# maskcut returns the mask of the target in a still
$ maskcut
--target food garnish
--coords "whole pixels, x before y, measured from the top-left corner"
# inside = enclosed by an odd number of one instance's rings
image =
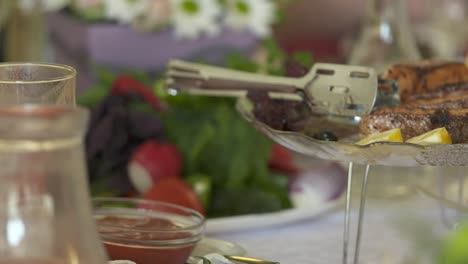
[[[184,181],[178,177],[169,177],[160,180],[154,185],[143,196],[144,199],[164,202],[171,203],[188,208],[195,210],[205,215],[205,210],[202,202],[193,189]]]
[[[161,104],[168,107],[161,112],[153,100],[148,100],[147,92],[139,93],[130,87],[145,87],[140,84],[133,86],[140,81],[105,75],[99,84],[79,97],[78,104],[92,108],[91,124],[87,134],[86,145],[92,196],[131,196],[141,197],[143,192],[151,199],[164,199],[179,192],[194,193],[208,218],[277,211],[291,207],[288,191],[290,176],[296,170],[284,150],[279,152],[268,138],[249,125],[235,110],[235,101],[231,99],[200,97],[183,94],[172,96],[166,93],[155,93]],[[180,161],[168,162],[168,156],[177,156],[170,154],[163,154],[164,144],[173,145],[172,152],[180,152]],[[168,189],[180,187],[178,180],[186,184],[171,195],[160,189],[167,185],[171,185]],[[128,168],[133,165],[140,169],[135,172]],[[168,183],[165,179],[177,179]],[[154,92],[147,86],[146,91]]]
[[[452,144],[452,140],[450,135],[445,127],[441,127],[430,131],[419,136],[414,137],[406,141],[408,143],[418,144],[421,145],[442,144]]]
[[[175,145],[168,143],[160,143],[154,140],[149,140],[144,143],[139,145],[134,152],[128,166],[128,172],[130,180],[135,188],[141,193],[145,193],[147,191],[158,181],[163,178],[170,177],[180,177],[182,169],[182,157]]]
[[[280,172],[285,173],[290,175],[294,175],[298,172],[298,168],[295,166],[293,158],[290,151],[284,147],[276,144],[272,146],[270,159],[268,160],[268,164],[270,168],[278,172]]]
[[[365,138],[361,140],[356,143],[358,145],[366,145],[377,142],[403,142],[403,139],[400,128],[396,128],[387,131],[372,135]]]

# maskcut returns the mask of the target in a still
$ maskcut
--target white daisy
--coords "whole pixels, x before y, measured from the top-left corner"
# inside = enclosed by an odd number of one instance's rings
[[[171,9],[172,15],[171,19],[176,37],[183,38],[195,38],[199,36],[203,33],[206,33],[212,35],[219,33],[219,27],[217,20],[221,10],[217,0],[171,0]]]
[[[149,2],[148,0],[104,0],[104,4],[105,13],[107,18],[116,20],[124,24],[128,24],[132,23],[135,18],[143,14],[143,13],[148,6]]]
[[[167,25],[170,21],[171,12],[170,11],[171,7],[170,6],[170,2],[166,0],[151,0],[148,6],[142,15],[142,16],[135,20],[134,25],[138,28],[145,30],[153,30],[157,29],[162,26]]]
[[[40,6],[43,10],[48,11],[56,11],[61,9],[68,5],[70,2],[70,0],[39,0],[41,1],[33,0],[19,0],[18,2],[18,6],[22,11],[26,12],[30,12],[34,9]]]
[[[263,37],[269,35],[271,32],[271,25],[273,24],[275,16],[275,4],[270,0],[227,0],[226,3],[228,12],[225,21],[226,24],[231,27],[238,30],[247,28],[257,35]]]

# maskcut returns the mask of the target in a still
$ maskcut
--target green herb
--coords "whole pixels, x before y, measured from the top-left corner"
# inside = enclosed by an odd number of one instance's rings
[[[300,63],[304,66],[307,67],[311,67],[313,63],[313,61],[312,56],[310,52],[296,52],[292,54],[292,59]]]
[[[196,173],[198,174],[191,175],[187,177],[185,177],[185,181],[189,184],[198,196],[203,204],[204,208],[209,208],[209,207],[211,200],[212,185],[211,181],[211,177],[207,175]]]
[[[270,154],[271,141],[244,121],[235,110],[234,101],[230,99],[201,97],[182,95],[178,95],[167,99],[171,106],[170,110],[164,114],[164,123],[169,141],[175,143],[184,155],[184,175],[191,175],[201,173],[210,176],[212,185],[211,202],[207,211],[209,216],[222,216],[249,213],[274,211],[290,207],[287,189],[287,176],[279,174],[274,174],[268,169],[267,165]]]
[[[94,71],[95,71],[97,77],[96,84],[90,87],[77,98],[77,104],[83,106],[91,108],[95,106],[101,102],[109,93],[112,87],[113,82],[118,74],[124,74],[129,75],[143,83],[147,84],[152,83],[152,81],[149,76],[149,75],[143,72],[137,71],[128,70],[117,73],[109,70],[102,67],[95,67]]]
[[[234,52],[227,55],[225,63],[226,67],[231,69],[240,70],[248,72],[256,72],[258,71],[260,66],[247,56],[243,53],[239,52]]]

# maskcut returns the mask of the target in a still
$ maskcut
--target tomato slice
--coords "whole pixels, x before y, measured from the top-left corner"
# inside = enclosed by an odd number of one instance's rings
[[[166,202],[171,203],[188,208],[195,210],[203,214],[205,213],[202,203],[195,192],[194,192],[190,186],[181,179],[174,177],[164,178],[159,180],[149,191],[144,194],[143,198],[148,200],[152,200]]]
[[[293,158],[289,150],[284,147],[280,145],[272,145],[271,156],[268,162],[269,167],[277,171],[285,173],[289,175],[295,175],[298,173],[298,169],[294,164]]]

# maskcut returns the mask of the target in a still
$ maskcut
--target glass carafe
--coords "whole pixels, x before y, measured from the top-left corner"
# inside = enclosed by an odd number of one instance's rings
[[[402,0],[367,0],[366,5],[366,12],[360,34],[355,42],[349,58],[349,63],[355,65],[372,66],[379,72],[383,72],[389,65],[400,62],[417,60],[421,57],[415,40],[410,28],[407,11],[406,1]]]
[[[0,264],[106,264],[107,258],[98,236],[92,215],[88,189],[82,142],[89,114],[84,109],[65,106],[41,106],[24,105],[0,108]]]

